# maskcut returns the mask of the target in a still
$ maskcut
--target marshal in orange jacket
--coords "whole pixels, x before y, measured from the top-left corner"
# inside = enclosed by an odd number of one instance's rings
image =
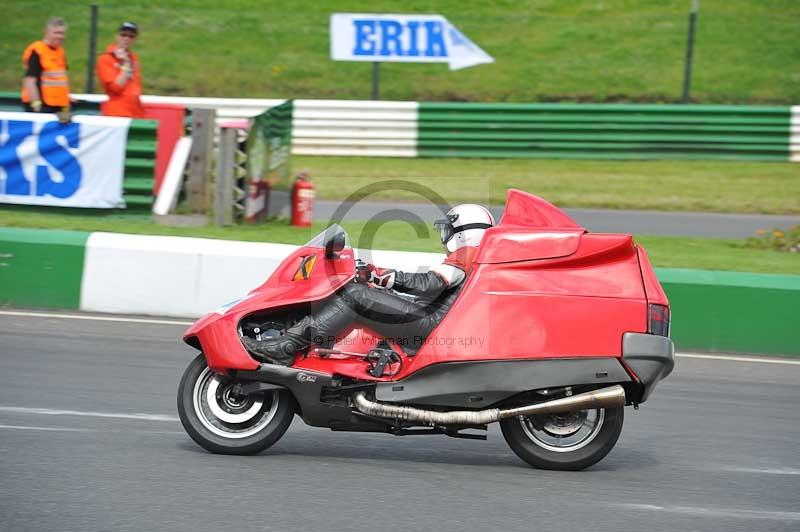
[[[119,85],[117,81],[122,71],[124,65],[115,55],[116,45],[112,43],[99,58],[96,69],[97,74],[109,99],[101,105],[101,113],[106,116],[119,116],[137,118],[144,118],[144,110],[140,100],[141,90],[141,77],[139,60],[137,54],[129,50],[132,71],[132,75],[123,85]]]
[[[63,46],[52,47],[40,40],[29,45],[25,50],[22,58],[26,76],[36,77],[41,100],[46,107],[53,108],[69,107],[70,103],[66,56]],[[21,98],[24,103],[30,103],[32,99],[23,85]]]

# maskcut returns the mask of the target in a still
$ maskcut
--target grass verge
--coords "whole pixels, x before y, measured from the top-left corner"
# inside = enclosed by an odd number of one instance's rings
[[[362,187],[386,179],[398,179],[425,186],[451,203],[472,202],[487,204],[504,204],[507,188],[517,188],[534,193],[561,207],[569,207],[679,211],[700,211],[730,213],[800,214],[800,164],[715,161],[597,161],[474,159],[418,159],[292,156],[292,167],[309,169],[319,197],[326,199],[344,199]],[[387,201],[429,201],[415,192],[390,188],[369,198]]]
[[[149,215],[122,213],[87,215],[82,213],[44,212],[35,210],[1,207],[0,212],[0,227],[23,227],[88,231],[97,231],[189,237],[198,237],[245,241],[302,244],[326,227],[321,221],[309,229],[294,228],[283,222],[274,221],[263,225],[220,227],[211,226],[193,227],[173,227],[152,224]],[[746,247],[744,240],[673,237],[637,236],[637,241],[644,245],[654,266],[754,272],[800,274],[800,254]],[[429,226],[418,226],[400,222],[373,223],[357,222],[346,222],[342,224],[348,232],[353,246],[362,248],[441,252],[441,248],[436,235]]]

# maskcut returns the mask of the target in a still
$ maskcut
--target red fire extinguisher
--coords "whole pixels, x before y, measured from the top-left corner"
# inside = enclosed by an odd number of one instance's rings
[[[298,174],[293,183],[291,195],[291,223],[293,226],[306,227],[310,227],[312,224],[313,206],[315,194],[315,186],[309,181],[309,176],[307,172],[302,172]]]

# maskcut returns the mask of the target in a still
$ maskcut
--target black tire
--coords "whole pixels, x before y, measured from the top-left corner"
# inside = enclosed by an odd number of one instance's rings
[[[294,399],[287,390],[275,390],[240,398],[239,404],[230,407],[231,395],[226,393],[231,381],[210,371],[202,352],[186,368],[179,385],[177,404],[180,419],[186,431],[195,442],[212,453],[242,455],[256,454],[276,443],[289,427],[295,411]],[[209,396],[217,400],[215,405],[210,405]]]
[[[602,409],[583,411],[576,415],[598,416],[594,419],[600,419],[600,426],[595,422],[591,432],[582,440],[571,446],[565,442],[561,448],[547,443],[539,434],[548,435],[546,425],[537,430],[533,425],[536,421],[541,426],[556,419],[554,416],[543,416],[522,418],[518,417],[506,419],[500,422],[502,433],[510,448],[522,459],[536,468],[552,470],[575,471],[584,469],[595,464],[608,454],[617,442],[622,430],[624,414],[624,407],[616,407]],[[557,447],[561,450],[550,450]]]

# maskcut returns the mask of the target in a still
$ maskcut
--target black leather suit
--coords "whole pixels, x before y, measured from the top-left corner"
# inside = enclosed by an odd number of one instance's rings
[[[311,320],[303,320],[311,330],[293,331],[301,334],[318,345],[330,345],[338,334],[351,324],[357,323],[385,337],[393,340],[408,352],[415,352],[443,318],[456,299],[463,284],[463,276],[455,286],[451,286],[443,277],[431,271],[424,273],[409,273],[397,271],[392,289],[397,292],[415,297],[411,298],[383,289],[371,287],[366,284],[353,282],[349,283],[335,295],[312,309]]]
[[[424,273],[409,273],[388,270],[388,275],[393,277],[393,283],[381,285],[393,288],[395,292],[370,286],[364,283],[349,282],[332,297],[311,306],[311,312],[291,327],[281,336],[257,340],[247,336],[242,337],[242,343],[258,359],[272,364],[291,365],[297,352],[312,345],[330,347],[340,333],[353,324],[359,324],[400,345],[407,354],[412,354],[420,348],[428,336],[443,318],[456,299],[466,276],[463,269],[443,263]]]
[[[365,283],[351,282],[330,298],[312,307],[311,315],[287,331],[290,335],[304,337],[315,345],[330,346],[338,335],[350,325],[356,323],[396,342],[407,352],[415,352],[422,346],[423,342],[444,317],[457,298],[463,284],[463,279],[455,286],[451,286],[443,277],[431,271],[424,273],[409,273],[397,271],[395,275],[394,285],[391,290],[371,287]]]

